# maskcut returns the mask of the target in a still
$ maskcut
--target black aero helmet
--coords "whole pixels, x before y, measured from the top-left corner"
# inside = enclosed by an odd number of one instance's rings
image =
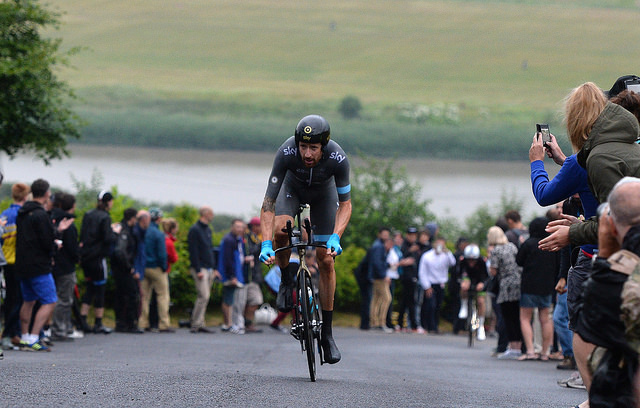
[[[295,134],[295,141],[297,146],[300,142],[307,143],[321,143],[322,146],[326,146],[330,139],[330,127],[327,121],[322,117],[318,115],[308,115],[301,119],[296,127]]]

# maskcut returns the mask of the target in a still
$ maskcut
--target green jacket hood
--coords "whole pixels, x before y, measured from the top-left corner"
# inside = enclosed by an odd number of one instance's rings
[[[635,116],[630,112],[621,106],[607,101],[604,109],[595,122],[587,140],[577,157],[580,165],[585,168],[587,159],[592,150],[599,145],[606,143],[614,142],[631,144],[636,142],[640,135],[640,126]]]

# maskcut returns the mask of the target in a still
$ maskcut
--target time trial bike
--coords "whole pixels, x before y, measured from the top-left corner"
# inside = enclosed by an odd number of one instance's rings
[[[322,352],[320,345],[322,324],[319,301],[312,279],[311,273],[305,261],[305,254],[310,247],[326,248],[325,244],[314,243],[312,227],[309,218],[305,218],[301,224],[301,214],[307,206],[303,205],[295,216],[296,223],[295,227],[290,220],[283,230],[289,236],[289,245],[276,249],[275,253],[296,248],[300,261],[295,280],[293,317],[290,334],[300,342],[302,353],[306,354],[311,382],[316,382],[316,349],[318,352],[320,364],[324,363]],[[303,239],[302,229],[306,232],[306,240]]]

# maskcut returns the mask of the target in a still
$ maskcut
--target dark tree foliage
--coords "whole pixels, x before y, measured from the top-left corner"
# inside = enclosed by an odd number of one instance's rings
[[[354,119],[360,117],[360,113],[362,109],[362,106],[360,101],[357,97],[353,96],[345,96],[342,100],[339,106],[338,110],[345,119]]]
[[[66,83],[58,79],[55,73],[57,67],[68,65],[67,57],[75,53],[77,48],[64,53],[59,50],[62,40],[43,37],[40,31],[46,28],[57,28],[59,24],[57,13],[48,10],[33,0],[1,0],[0,8],[0,149],[12,157],[20,151],[34,151],[45,163],[68,154],[66,147],[68,138],[80,138],[78,117],[70,110],[70,102],[75,96]]]

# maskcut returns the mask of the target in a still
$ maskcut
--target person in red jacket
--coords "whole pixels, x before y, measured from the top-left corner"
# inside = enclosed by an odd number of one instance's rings
[[[166,272],[169,273],[171,272],[171,266],[178,261],[178,255],[175,246],[176,237],[178,230],[178,224],[176,220],[172,218],[162,219],[162,228],[165,234],[165,241],[167,253],[168,268]]]

